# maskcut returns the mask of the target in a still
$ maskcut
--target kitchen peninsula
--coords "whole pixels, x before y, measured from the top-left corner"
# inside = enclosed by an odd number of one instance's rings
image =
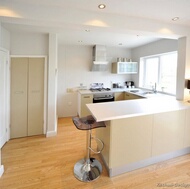
[[[104,149],[101,154],[101,155],[111,177],[143,167],[159,162],[185,154],[190,153],[190,104],[176,100],[172,97],[161,97],[159,98],[155,98],[120,101],[111,102],[107,103],[87,104],[88,108],[96,120],[97,121],[105,121],[106,128],[101,128],[96,130],[96,134],[104,143]]]

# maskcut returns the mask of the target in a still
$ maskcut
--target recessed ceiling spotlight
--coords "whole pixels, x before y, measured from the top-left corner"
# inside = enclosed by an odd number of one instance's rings
[[[105,9],[106,7],[106,5],[105,4],[102,4],[98,5],[98,8],[101,9]]]
[[[86,32],[90,32],[90,29],[85,29]]]
[[[83,41],[82,40],[78,40],[78,43],[82,43]]]
[[[176,17],[172,18],[173,21],[175,21],[179,20],[179,17]]]

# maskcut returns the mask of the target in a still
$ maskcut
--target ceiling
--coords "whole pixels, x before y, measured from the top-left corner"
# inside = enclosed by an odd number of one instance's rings
[[[110,46],[118,46],[128,48],[132,48],[154,41],[158,40],[163,37],[177,39],[178,36],[168,34],[164,36],[160,34],[146,31],[146,23],[159,23],[168,24],[181,27],[190,27],[190,0],[39,0],[0,0],[0,21],[7,30],[17,32],[29,32],[52,33],[57,33],[59,43],[72,44],[89,45],[100,44]],[[97,6],[102,3],[106,5],[106,9],[100,10]],[[180,17],[176,22],[171,20],[175,17]]]

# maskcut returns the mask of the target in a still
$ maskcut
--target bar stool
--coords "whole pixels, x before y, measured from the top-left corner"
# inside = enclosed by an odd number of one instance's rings
[[[76,117],[72,118],[73,122],[77,129],[81,130],[85,130],[87,131],[86,140],[86,156],[85,158],[80,160],[75,164],[74,169],[74,174],[77,179],[83,182],[89,182],[94,180],[98,178],[100,175],[102,171],[102,166],[99,161],[94,158],[90,157],[90,151],[92,151],[97,154],[101,152],[102,151],[104,146],[103,142],[99,139],[95,137],[92,137],[91,130],[92,129],[98,128],[101,127],[106,127],[104,123],[105,122],[96,122],[94,118],[90,115],[89,116],[80,118],[78,117]],[[94,151],[91,147],[91,139],[95,139],[96,141],[100,142],[102,147],[101,148],[99,151]]]

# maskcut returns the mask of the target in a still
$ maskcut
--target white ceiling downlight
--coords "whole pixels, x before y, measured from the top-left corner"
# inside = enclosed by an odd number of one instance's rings
[[[179,20],[179,17],[176,17],[172,18],[172,21],[176,21]]]
[[[98,5],[98,8],[101,9],[105,9],[106,7],[106,5],[105,4],[102,4]]]

